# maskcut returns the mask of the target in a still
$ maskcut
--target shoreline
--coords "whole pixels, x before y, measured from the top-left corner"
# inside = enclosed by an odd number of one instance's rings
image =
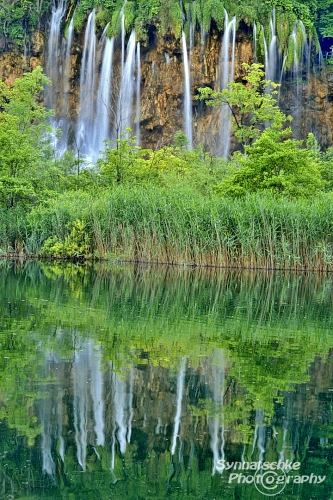
[[[292,272],[304,274],[308,273],[329,274],[333,273],[333,262],[331,268],[324,269],[321,267],[316,268],[300,267],[289,267],[259,266],[253,266],[218,264],[207,264],[180,262],[171,262],[155,260],[131,259],[100,257],[64,257],[50,256],[46,257],[30,254],[1,254],[0,261],[18,261],[22,263],[32,261],[37,261],[49,263],[70,263],[74,264],[97,263],[133,264],[152,266],[165,266],[178,268],[207,269],[215,269],[235,271],[254,271],[283,272]]]

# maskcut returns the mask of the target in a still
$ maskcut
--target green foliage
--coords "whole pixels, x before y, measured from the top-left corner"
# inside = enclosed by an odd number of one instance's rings
[[[227,105],[231,113],[234,134],[243,148],[253,143],[262,133],[264,126],[269,125],[273,130],[277,131],[281,130],[285,122],[292,119],[288,118],[281,112],[273,95],[277,94],[277,89],[279,85],[265,79],[265,74],[260,64],[242,64],[247,73],[243,78],[247,83],[247,85],[233,81],[227,85],[227,88],[219,92],[208,88],[198,89],[199,93],[198,99],[205,100],[207,105],[215,107],[223,105]]]
[[[195,26],[208,33],[213,21],[219,30],[224,30],[224,9],[228,10],[229,16],[236,16],[238,21],[242,20],[250,26],[255,22],[264,25],[268,29],[272,8],[275,7],[281,48],[285,53],[289,37],[297,20],[302,21],[309,35],[316,37],[314,25],[321,37],[332,37],[332,28],[333,4],[332,0],[319,0],[315,3],[308,0],[293,2],[289,0],[268,0],[264,2],[253,0],[249,3],[244,0],[233,2],[229,0],[187,0],[182,3],[183,9],[179,0],[167,0],[163,2],[159,0],[131,0],[125,4],[125,22],[127,33],[135,26],[138,39],[146,40],[148,24],[154,23],[161,33],[165,34],[171,31],[177,38],[181,36],[183,20],[188,21],[190,9]],[[3,0],[0,3],[0,33],[8,40],[22,46],[25,37],[29,37],[35,29],[46,25],[50,16],[53,2],[49,0],[39,0],[35,3],[31,0],[18,0],[14,2]],[[75,10],[74,25],[77,30],[81,30],[89,13],[96,8],[96,25],[103,29],[110,21],[109,36],[119,35],[120,23],[119,15],[124,3],[123,0],[70,0],[66,17],[71,16]]]
[[[207,0],[202,3],[202,27],[204,31],[208,32],[210,28],[212,21],[216,22],[218,28],[222,30],[224,27],[224,19],[225,19],[223,3],[219,0]]]
[[[176,132],[174,136],[174,141],[173,141],[175,146],[182,149],[186,149],[188,146],[189,142],[187,137],[186,134],[179,130],[179,131]]]
[[[322,37],[326,37],[330,38],[333,37],[333,0],[317,0],[316,5],[317,6],[316,11],[316,25],[319,32]]]
[[[146,149],[136,146],[135,138],[123,138],[116,141],[116,148],[111,148],[112,144],[107,145],[103,157],[99,162],[101,183],[106,187],[124,185],[137,185],[182,186],[191,187],[201,192],[210,193],[216,183],[223,176],[223,161],[211,158],[200,147],[193,151],[188,151],[186,147],[188,141],[186,135],[179,130],[175,135],[173,147],[164,147],[158,150]]]
[[[333,191],[333,149],[332,147],[323,152],[319,151],[317,154],[317,161],[320,168],[321,174],[324,181],[325,185],[327,191]]]
[[[163,7],[160,11],[159,15],[160,19],[160,26],[161,32],[164,36],[170,29],[174,33],[176,37],[180,38],[182,29],[183,13],[181,9],[180,2],[176,0],[167,0],[163,2]]]
[[[49,237],[44,243],[40,251],[40,255],[43,256],[67,258],[76,258],[89,256],[89,241],[85,229],[85,225],[81,220],[77,219],[71,224],[72,228],[70,233],[62,243],[57,236]]]
[[[233,82],[221,92],[201,88],[201,96],[214,106],[229,105],[234,121],[234,132],[244,150],[233,155],[230,162],[213,157],[200,146],[192,151],[187,150],[187,139],[182,131],[175,132],[173,145],[154,150],[138,147],[130,129],[114,144],[107,143],[103,156],[95,168],[89,168],[72,153],[67,153],[62,159],[54,158],[48,137],[47,119],[50,113],[38,103],[47,80],[40,68],[18,80],[10,88],[0,81],[0,252],[30,253],[63,258],[77,258],[110,255],[137,260],[156,260],[215,265],[255,265],[291,267],[308,266],[312,259],[316,268],[331,267],[332,255],[330,202],[333,185],[332,151],[322,153],[314,136],[309,134],[306,144],[289,138],[291,128],[283,128],[288,120],[279,109],[273,96],[277,85],[265,80],[261,65],[245,66],[247,73],[244,77],[246,84]],[[274,229],[274,244],[276,248],[274,255],[268,251]],[[290,199],[289,212],[280,213],[281,198],[285,207]],[[315,219],[313,232],[308,240],[308,222]],[[302,242],[294,239],[293,226],[299,224],[297,236]],[[312,213],[314,194],[318,197],[316,210]],[[267,231],[257,235],[256,227],[267,227]],[[300,204],[297,198],[304,198],[304,205]],[[297,211],[307,214],[304,219]],[[249,196],[260,193],[257,199]],[[251,231],[248,240],[243,236]]]
[[[121,11],[121,7],[119,7],[113,11],[110,24],[108,30],[108,35],[109,37],[116,36],[120,33],[121,29],[121,17],[120,15]]]
[[[6,0],[0,0],[0,34],[10,41],[22,46],[24,41],[24,37],[40,26],[41,21],[47,13],[50,13],[52,2],[51,0],[18,0],[14,1]],[[27,33],[27,27],[31,30]]]
[[[311,273],[292,274],[243,273],[148,266],[96,266],[95,271],[88,266],[51,264],[31,262],[25,266],[3,263],[0,270],[1,316],[1,359],[0,363],[2,436],[0,444],[2,491],[13,493],[19,498],[110,498],[110,490],[113,498],[135,498],[140,480],[140,498],[230,499],[233,493],[239,493],[241,485],[232,490],[226,474],[212,476],[212,454],[207,433],[211,432],[213,419],[223,417],[226,457],[232,452],[233,459],[258,460],[261,451],[255,446],[258,427],[254,419],[256,409],[264,413],[266,423],[275,433],[274,440],[269,437],[264,444],[268,461],[279,457],[283,446],[286,460],[297,449],[292,458],[308,465],[310,473],[323,473],[329,465],[332,414],[329,377],[321,377],[320,399],[312,397],[316,378],[331,367],[332,283],[329,277]],[[96,396],[93,384],[86,384],[84,372],[73,371],[76,359],[89,342],[103,357],[102,367],[113,366],[113,370],[103,375],[103,397],[112,402],[115,371],[124,375],[131,369],[134,395],[136,417],[132,422],[132,436],[123,455],[115,445],[115,469],[110,473],[112,429],[105,426],[106,445],[95,447],[88,442],[85,458],[87,471],[79,469],[76,448],[73,400],[73,373],[77,373],[74,403],[80,401],[76,387],[83,388],[81,393]],[[187,358],[185,389],[190,394],[182,402],[182,445],[187,449],[192,442],[193,457],[186,453],[171,457],[169,439],[155,431],[159,405],[151,405],[152,395],[158,394],[159,404],[163,403],[165,425],[174,426],[176,377],[183,355]],[[42,472],[41,447],[43,429],[52,442],[49,453],[56,465],[52,478]],[[213,399],[214,381],[222,381],[228,397],[220,404]],[[60,434],[64,440],[64,466],[55,440]],[[245,483],[241,498],[259,498]],[[84,413],[88,429],[95,416],[86,405]],[[313,498],[307,485],[300,498]],[[160,381],[156,389],[145,381],[154,379]],[[329,487],[322,498],[328,498],[333,485],[328,477]],[[285,417],[295,400],[297,404],[294,411]],[[51,411],[62,403],[62,412]],[[311,440],[309,444],[309,426],[311,422]],[[193,431],[197,437],[193,444]],[[321,417],[324,411],[325,426]]]
[[[301,148],[303,142],[290,139],[284,140],[292,132],[288,130],[278,132],[267,128],[251,147],[246,147],[246,155],[235,153],[232,161],[235,171],[231,177],[226,179],[218,188],[218,192],[233,196],[244,196],[249,193],[267,190],[280,195],[287,195],[291,197],[310,196],[319,192],[324,186],[321,173],[315,157],[315,153],[312,149]]]
[[[85,225],[85,232],[94,250],[107,257],[111,255],[123,259],[204,265],[213,265],[239,267],[259,267],[303,269],[332,269],[333,256],[332,193],[319,193],[309,200],[304,197],[290,199],[290,195],[277,197],[267,192],[265,196],[260,193],[234,199],[223,196],[202,194],[196,190],[173,183],[172,187],[121,185],[117,189],[100,191],[98,196],[78,191],[67,193],[49,201],[46,206],[38,206],[28,213],[25,230],[26,243],[33,241],[40,245],[49,237],[57,236],[61,242],[69,235],[74,222],[79,218]]]
[[[52,153],[48,136],[50,129],[47,123],[47,119],[52,113],[39,103],[44,87],[49,81],[42,72],[42,68],[38,67],[31,73],[27,73],[21,78],[16,79],[12,87],[6,86],[0,79],[0,104],[2,111],[0,115],[0,204],[8,208],[13,207],[18,204],[30,204],[35,201],[42,192],[45,194],[51,188],[55,173],[52,168],[48,169],[50,157]]]

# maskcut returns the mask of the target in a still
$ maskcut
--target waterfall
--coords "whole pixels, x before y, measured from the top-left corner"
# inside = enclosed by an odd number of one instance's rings
[[[106,36],[106,27],[102,36],[105,41],[101,70],[97,94],[96,113],[96,123],[94,128],[93,141],[93,146],[94,156],[97,158],[99,151],[104,148],[104,140],[110,138],[110,120],[111,108],[114,104],[111,99],[112,89],[113,64],[114,44],[114,39],[108,39]]]
[[[58,6],[53,5],[50,27],[50,31],[48,43],[48,53],[45,70],[47,75],[51,80],[52,84],[50,89],[47,92],[47,103],[49,108],[56,109],[56,98],[61,75],[59,70],[58,59],[60,55],[60,33],[61,23],[66,10],[66,0],[60,0]]]
[[[279,86],[277,100],[278,106],[280,106],[281,93],[281,89],[284,75],[287,59],[287,54],[286,54],[283,59],[282,67],[281,69],[279,82],[280,88]]]
[[[303,24],[301,21],[297,21],[294,26],[292,33],[290,36],[288,51],[292,51],[292,64],[290,69],[291,75],[291,105],[293,120],[293,128],[294,134],[297,138],[301,138],[302,120],[304,110],[303,101],[303,65],[305,61],[305,54],[307,54],[307,39],[305,29]]]
[[[295,82],[295,112],[293,117],[294,125],[294,133],[297,138],[301,138],[302,118],[304,109],[303,106],[303,95],[302,97],[303,83],[302,81],[303,77],[304,49],[307,44],[305,29],[302,21],[298,21],[295,25],[291,36],[294,41],[294,51],[293,74],[293,82]]]
[[[253,27],[253,37],[254,47],[253,58],[254,62],[257,62],[257,29],[256,22],[254,22]]]
[[[64,45],[63,53],[65,54],[63,66],[62,84],[63,92],[63,102],[61,107],[62,111],[60,119],[54,123],[55,127],[61,129],[61,136],[56,141],[56,147],[58,154],[62,155],[67,150],[68,142],[68,137],[70,126],[69,113],[68,108],[70,88],[71,59],[71,51],[74,34],[74,19],[73,16],[68,27],[67,38],[63,40],[63,47]]]
[[[269,55],[267,43],[265,35],[264,27],[265,26],[261,25],[261,29],[263,41],[264,47],[264,54],[265,66],[266,78],[267,76],[267,68],[269,64]]]
[[[264,36],[265,60],[265,67],[266,79],[273,81],[276,81],[277,75],[277,47],[276,24],[276,19],[275,8],[273,8],[272,15],[270,19],[270,41],[268,49],[266,41]]]
[[[122,75],[124,71],[125,55],[125,38],[126,34],[125,25],[125,11],[124,13],[126,2],[127,4],[127,0],[125,0],[125,1],[121,10],[120,17],[121,15],[121,73]]]
[[[61,49],[60,39],[61,41],[60,29],[62,20],[66,11],[66,0],[60,0],[57,6],[53,4],[48,43],[46,63],[45,66],[45,72],[51,81],[51,85],[46,87],[45,92],[46,104],[49,109],[58,109],[57,102],[57,96],[61,96],[61,92],[62,70],[60,61]],[[51,133],[51,139],[54,149],[58,151],[58,139],[55,133]],[[62,125],[61,120],[59,123],[55,118],[51,118],[50,123],[54,129]]]
[[[189,21],[189,26],[190,24],[189,31],[189,36],[190,44],[189,48],[190,56],[191,57],[194,44],[194,27],[192,19],[192,15],[191,6],[189,6],[189,15],[188,13]]]
[[[141,109],[141,67],[140,48],[140,44],[138,41],[137,46],[137,74],[136,79],[137,77],[136,84],[137,82],[136,89],[136,142],[137,146],[139,146],[141,141],[140,134]]]
[[[83,52],[81,66],[79,98],[79,106],[76,139],[76,145],[78,153],[86,154],[91,153],[87,139],[93,137],[94,125],[94,106],[95,96],[94,94],[96,65],[95,61],[96,53],[95,16],[95,10],[93,10],[89,16],[85,32]]]
[[[28,62],[27,59],[28,52],[27,41],[27,24],[25,21],[24,26],[24,41],[23,39],[24,45],[24,65],[24,71],[27,71]]]
[[[292,70],[295,76],[297,76],[299,69],[299,63],[300,63],[298,55],[298,36],[297,23],[295,23],[292,33],[290,36],[290,42],[291,48],[293,51],[293,57]]]
[[[64,74],[65,86],[64,84],[65,97],[66,101],[68,100],[69,86],[69,81],[71,65],[71,61],[70,56],[73,39],[74,33],[74,18],[73,16],[68,27],[67,38],[65,52],[64,70]]]
[[[221,90],[225,89],[228,83],[234,79],[235,53],[236,27],[236,17],[233,17],[230,23],[226,10],[225,13],[225,29],[222,42],[221,57],[221,61],[220,65],[221,71]],[[224,158],[227,158],[230,146],[231,124],[231,119],[230,119],[228,106],[225,104],[221,106],[221,129],[222,127],[221,136],[221,152]]]
[[[67,40],[62,37],[61,27],[65,22],[68,0],[55,0],[51,17],[45,70],[52,81],[52,89],[46,89],[46,105],[56,110],[56,118],[50,119],[54,127],[62,130],[62,135],[53,142],[59,154],[66,151],[69,140],[76,143],[78,156],[89,156],[96,161],[100,150],[104,149],[104,139],[119,138],[127,127],[132,128],[138,145],[141,141],[142,105],[141,101],[144,64],[143,48],[137,40],[133,30],[128,40],[126,25],[127,0],[123,2],[119,20],[121,33],[118,42],[107,38],[105,28],[98,46],[95,31],[95,11],[90,12],[84,33],[78,96],[77,119],[71,125],[69,107],[72,112],[71,78],[74,59],[74,19],[68,19]],[[303,138],[308,131],[315,132],[318,138],[318,123],[317,108],[324,109],[322,101],[312,99],[304,106],[306,100],[315,93],[313,77],[318,69],[318,58],[315,65],[311,61],[311,47],[302,21],[297,21],[287,42],[289,46],[283,57],[281,47],[285,45],[282,36],[285,32],[278,24],[274,7],[264,34],[258,23],[253,23],[253,61],[260,57],[260,45],[264,53],[266,78],[275,82],[288,83],[279,88],[278,101],[284,111],[293,115],[293,127]],[[181,44],[184,85],[183,90],[182,129],[187,136],[189,149],[193,148],[194,136],[191,85],[193,77],[191,73],[193,50],[195,42],[191,7],[182,2],[187,10],[188,39],[182,30]],[[215,89],[224,90],[234,78],[235,59],[236,17],[230,19],[226,10],[224,16],[224,31],[221,47],[219,72]],[[214,120],[221,122],[218,126],[213,122],[218,135],[213,138],[218,143],[214,153],[226,158],[229,153],[231,138],[231,122],[229,107],[224,104],[213,112]],[[322,135],[329,137],[329,125],[325,126],[321,117]],[[152,61],[152,73],[156,72],[156,78],[160,78],[156,64]],[[165,52],[166,63],[170,62],[170,56]],[[200,133],[204,136],[204,126]]]
[[[178,374],[177,387],[177,397],[176,412],[174,424],[174,429],[172,442],[171,455],[174,455],[176,449],[177,439],[179,434],[182,405],[182,400],[183,396],[184,386],[186,370],[186,356],[182,360],[180,369]]]
[[[186,37],[184,31],[182,34],[183,66],[184,66],[184,130],[188,140],[188,148],[192,150],[192,105],[191,96],[190,73],[190,65],[187,50]]]
[[[117,113],[117,121],[115,125],[115,135],[118,140],[120,135],[125,131],[127,127],[131,127],[132,121],[132,112],[134,88],[135,51],[136,45],[135,32],[132,31],[127,47],[126,54],[126,61],[124,65],[121,81],[121,83],[118,100]]]
[[[74,31],[74,17],[72,17],[71,21],[69,24],[67,32],[67,38],[65,55],[64,72],[64,83],[65,99],[68,100],[69,84],[69,80],[71,69],[71,50],[73,41]]]

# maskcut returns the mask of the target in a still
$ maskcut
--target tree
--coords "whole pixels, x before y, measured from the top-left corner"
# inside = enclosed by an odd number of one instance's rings
[[[54,180],[52,176],[53,172],[50,163],[52,151],[50,140],[51,127],[47,124],[47,119],[52,113],[39,103],[45,86],[50,81],[43,73],[41,67],[37,67],[33,72],[25,74],[22,78],[16,79],[12,87],[8,86],[0,79],[0,203],[7,208],[11,208],[18,204],[24,205],[30,204],[38,198],[37,192],[48,187],[52,187]]]
[[[246,156],[237,151],[233,156],[232,162],[234,169],[232,175],[220,184],[216,190],[232,196],[240,196],[259,191],[267,190],[277,194],[284,194],[292,197],[309,196],[324,188],[324,183],[316,157],[318,153],[312,149],[302,148],[303,142],[285,138],[290,134],[290,130],[278,132],[272,129],[266,129],[253,145],[246,147]]]
[[[273,96],[277,94],[278,84],[265,79],[265,73],[261,64],[255,64],[249,65],[245,63],[243,65],[247,72],[244,78],[246,85],[233,81],[228,84],[226,89],[219,91],[215,91],[208,87],[199,89],[199,95],[197,98],[205,101],[208,106],[218,107],[224,104],[228,106],[232,117],[233,133],[243,148],[252,144],[255,140],[259,138],[265,127],[269,126],[276,131],[280,131],[286,122],[292,120],[283,113],[282,113],[277,104],[276,100]]]
[[[98,160],[98,164],[100,171],[100,177],[103,183],[108,186],[113,185],[153,184],[162,186],[173,187],[177,185],[184,185],[193,187],[197,190],[206,193],[211,192],[213,187],[221,178],[224,171],[218,158],[216,167],[210,156],[206,154],[200,146],[192,151],[186,149],[187,137],[180,131],[176,132],[173,146],[165,146],[156,150],[142,148],[136,145],[136,138],[131,136],[131,129],[127,129],[122,135],[121,139],[117,139],[116,146],[110,141],[106,141],[106,147],[103,152],[103,157]]]

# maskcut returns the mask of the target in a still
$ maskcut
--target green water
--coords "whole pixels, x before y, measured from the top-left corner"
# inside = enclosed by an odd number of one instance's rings
[[[262,499],[266,498],[333,499],[333,276],[250,273],[160,267],[52,265],[34,262],[22,265],[2,261],[0,265],[1,348],[0,353],[0,499],[41,498],[78,499]]]

